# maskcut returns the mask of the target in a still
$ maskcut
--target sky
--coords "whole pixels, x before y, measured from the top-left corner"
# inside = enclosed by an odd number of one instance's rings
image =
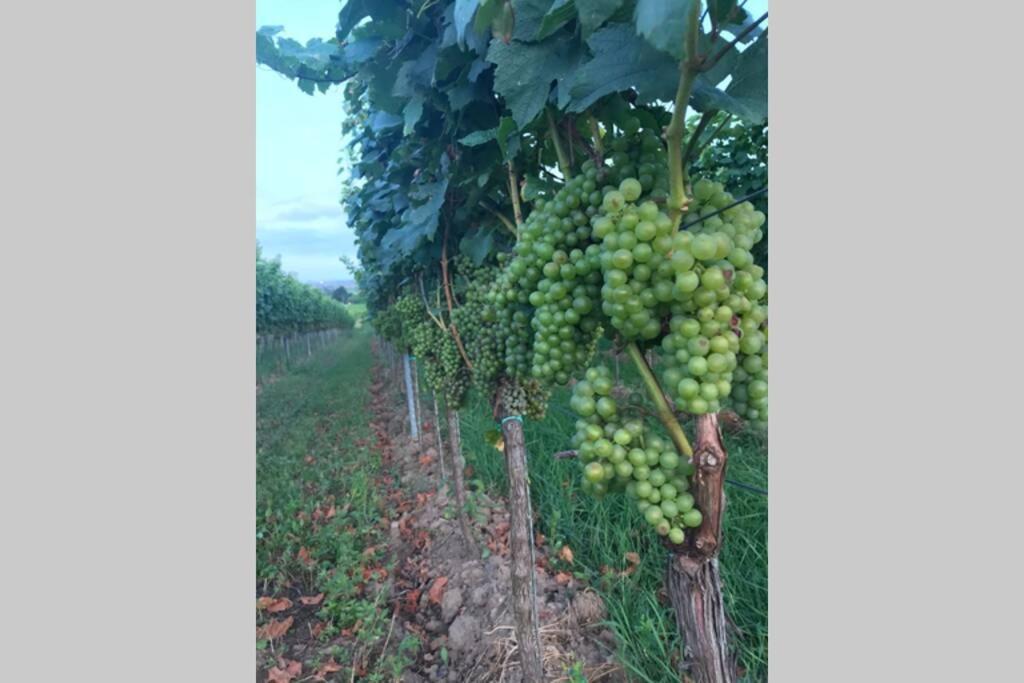
[[[337,175],[342,115],[340,87],[310,96],[299,90],[295,83],[263,66],[256,66],[256,236],[267,258],[281,256],[283,268],[305,281],[350,279],[352,275],[339,260],[341,254],[356,258],[354,232],[347,227],[344,212],[339,202],[340,179]],[[312,37],[331,38],[341,4],[340,0],[258,0],[256,10],[257,27],[265,25],[284,25],[286,36],[304,43]]]
[[[266,257],[281,256],[283,269],[308,282],[349,279],[353,276],[339,259],[342,254],[356,260],[355,235],[347,226],[344,212],[338,200],[341,180],[337,175],[342,120],[341,89],[336,87],[311,96],[300,91],[295,83],[263,66],[256,66],[256,235]],[[331,38],[342,0],[257,0],[256,28],[266,25],[285,26],[284,35],[304,43],[311,38]],[[744,7],[756,17],[767,9],[767,0],[749,0]]]

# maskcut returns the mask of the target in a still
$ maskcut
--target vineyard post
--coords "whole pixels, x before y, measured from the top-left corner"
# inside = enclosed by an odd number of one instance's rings
[[[312,352],[309,333],[308,332],[304,335],[305,337],[307,352],[307,357],[311,356]]]
[[[447,405],[446,400],[446,414],[448,426],[448,439],[451,455],[456,502],[462,535],[468,543],[473,544],[473,539],[469,527],[466,510],[466,499],[464,481],[464,473],[465,463],[462,451],[460,423],[458,412]]]
[[[510,538],[511,554],[512,602],[517,640],[522,664],[524,680],[528,683],[539,683],[544,680],[537,606],[532,506],[531,502],[522,416],[516,415],[503,415],[507,411],[503,405],[498,406],[502,415],[501,424],[509,485]]]
[[[432,393],[434,420],[437,443],[438,457],[440,462],[442,482],[446,482],[445,459],[445,455],[441,433],[441,429],[439,409],[436,395],[433,391]]]
[[[417,424],[417,437],[419,451],[422,453],[423,449],[422,436],[422,418],[421,399],[419,386],[418,367],[415,357],[411,356],[411,372],[412,376],[415,401],[414,401]]]
[[[411,362],[409,354],[403,354],[402,358],[403,360],[404,382],[407,401],[407,406],[410,425],[410,432],[413,439],[419,439],[418,428],[415,411],[415,403],[411,369]]]

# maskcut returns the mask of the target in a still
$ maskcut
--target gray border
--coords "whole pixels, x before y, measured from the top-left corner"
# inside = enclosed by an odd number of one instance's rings
[[[6,675],[10,680],[251,680],[254,663],[253,124],[253,5],[195,2],[186,5],[18,6],[5,39],[4,219],[3,466],[0,474]],[[774,681],[986,681],[1011,679],[1020,593],[1016,564],[1020,355],[1016,350],[1018,219],[1014,205],[1020,147],[1015,111],[1018,11],[935,4],[869,6],[771,2],[772,220],[771,670]]]
[[[1020,678],[1016,638],[1021,592],[1017,571],[1019,456],[1020,359],[1016,343],[1021,222],[1012,201],[1019,195],[1019,118],[1009,111],[1019,78],[1019,6],[981,7],[943,3],[844,4],[771,1],[770,99],[770,269],[771,333],[770,675],[773,681],[1000,681]]]
[[[11,6],[6,22],[1,163],[4,169],[3,291],[3,469],[0,479],[5,680],[251,681],[255,672],[254,201],[254,8],[251,2],[192,2],[156,5],[134,2]]]

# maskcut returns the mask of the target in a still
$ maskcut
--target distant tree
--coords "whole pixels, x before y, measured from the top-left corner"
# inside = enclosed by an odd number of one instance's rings
[[[342,303],[347,303],[351,300],[351,295],[347,289],[343,286],[339,286],[332,292],[331,296],[338,301]]]

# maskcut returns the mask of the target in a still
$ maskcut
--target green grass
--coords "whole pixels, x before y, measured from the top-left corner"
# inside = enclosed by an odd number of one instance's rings
[[[532,496],[539,529],[551,547],[567,544],[574,552],[573,572],[596,589],[608,607],[608,623],[619,639],[619,661],[636,680],[654,683],[677,680],[672,661],[681,650],[673,612],[658,596],[663,584],[666,554],[650,528],[623,496],[610,496],[599,502],[582,491],[580,465],[574,460],[555,460],[551,454],[568,448],[576,418],[568,411],[569,390],[561,389],[553,394],[545,420],[525,422]],[[728,614],[741,633],[732,639],[748,681],[767,681],[767,496],[726,484],[727,508],[724,523],[724,543],[720,558]],[[508,487],[502,455],[486,443],[484,434],[495,427],[487,402],[475,395],[461,414],[464,445],[468,461],[475,470],[473,477],[482,487],[504,493]],[[727,478],[767,490],[767,440],[754,432],[724,438],[729,455]],[[624,555],[636,551],[642,559],[634,574],[624,577],[615,574],[629,567]],[[628,360],[623,356],[622,377],[633,386],[638,386],[638,378]],[[683,426],[692,440],[692,424]]]
[[[306,361],[291,368],[260,393],[257,409],[257,586],[260,594],[284,596],[325,594],[316,617],[327,624],[320,639],[326,641],[361,621],[350,648],[335,648],[330,654],[348,665],[358,653],[367,653],[385,633],[391,617],[383,590],[369,595],[361,588],[363,568],[388,568],[383,550],[387,545],[384,489],[377,479],[386,472],[370,428],[369,399],[371,355],[367,331],[348,331]],[[385,671],[402,663],[393,656],[373,662],[367,680],[390,680]],[[330,519],[322,514],[334,508]]]

